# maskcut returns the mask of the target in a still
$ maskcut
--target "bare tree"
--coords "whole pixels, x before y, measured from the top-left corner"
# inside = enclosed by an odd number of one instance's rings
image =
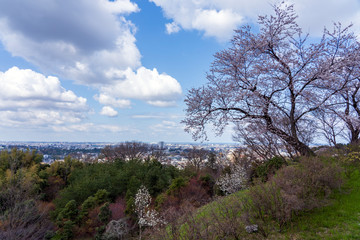
[[[201,148],[196,148],[198,147],[194,146],[193,147],[183,152],[183,154],[188,160],[189,165],[193,166],[195,168],[196,172],[199,172],[200,169],[204,163],[207,159],[209,154],[209,151],[206,150]]]
[[[275,14],[268,16],[260,16],[258,22],[260,26],[258,33],[253,33],[250,26],[246,26],[236,31],[229,48],[215,54],[215,59],[207,76],[208,82],[204,87],[190,89],[185,101],[187,105],[186,117],[183,121],[186,125],[186,131],[193,134],[194,139],[206,138],[205,126],[212,123],[220,135],[229,123],[234,123],[246,130],[247,124],[257,122],[263,128],[280,139],[300,155],[313,155],[312,151],[307,144],[311,131],[315,128],[317,123],[311,114],[321,107],[327,105],[330,98],[347,86],[347,79],[339,77],[346,67],[354,63],[356,52],[351,50],[357,48],[356,38],[347,28],[343,29],[340,24],[335,25],[333,32],[325,30],[322,39],[317,43],[308,43],[308,35],[303,35],[301,29],[296,22],[297,17],[292,7],[283,3],[274,7]]]
[[[109,160],[112,161],[116,159],[126,160],[143,159],[150,150],[150,146],[149,144],[140,142],[133,141],[131,142],[126,142],[113,146],[107,146],[102,150],[102,154]]]

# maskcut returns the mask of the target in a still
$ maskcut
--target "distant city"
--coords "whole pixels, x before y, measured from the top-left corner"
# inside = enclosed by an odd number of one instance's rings
[[[65,157],[70,156],[79,160],[87,162],[102,161],[106,161],[102,158],[101,151],[106,146],[114,146],[120,143],[110,142],[10,142],[4,141],[0,143],[0,150],[16,148],[22,150],[36,150],[38,153],[43,155],[43,163],[51,163],[55,161],[64,161]],[[219,154],[226,155],[233,150],[240,147],[240,144],[236,143],[173,143],[160,142],[156,143],[147,143],[149,144],[163,150],[164,154],[161,161],[166,164],[170,164],[179,167],[185,166],[187,160],[184,156],[183,151],[195,147],[200,148]]]

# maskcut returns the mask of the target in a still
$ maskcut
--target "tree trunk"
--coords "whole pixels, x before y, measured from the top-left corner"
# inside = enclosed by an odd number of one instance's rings
[[[282,130],[275,127],[272,123],[272,121],[270,117],[266,117],[268,118],[265,118],[267,126],[267,129],[272,133],[276,135],[282,139],[293,148],[303,156],[315,156],[315,154],[307,145],[302,142],[296,137],[291,136]]]
[[[351,135],[350,144],[357,144],[359,143],[359,139],[360,129],[355,129],[357,130],[350,131],[350,137]]]

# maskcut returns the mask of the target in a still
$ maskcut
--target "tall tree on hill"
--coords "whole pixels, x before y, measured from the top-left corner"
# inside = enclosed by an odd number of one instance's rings
[[[190,89],[185,101],[187,105],[185,123],[187,132],[192,133],[195,139],[206,138],[205,125],[213,124],[218,134],[222,133],[225,127],[230,123],[236,124],[238,128],[245,130],[250,123],[277,137],[296,152],[302,155],[313,155],[312,151],[308,145],[318,124],[313,115],[320,107],[328,107],[330,98],[344,89],[347,85],[348,80],[339,76],[345,71],[347,66],[354,65],[357,60],[356,54],[358,47],[354,34],[350,32],[348,28],[342,28],[340,24],[336,24],[333,31],[324,30],[323,36],[318,43],[310,43],[308,35],[303,35],[302,31],[296,22],[297,16],[292,7],[283,3],[274,6],[274,14],[269,16],[260,16],[258,22],[260,26],[258,33],[254,33],[249,25],[235,31],[229,48],[215,54],[215,59],[207,76],[208,82],[204,87]]]

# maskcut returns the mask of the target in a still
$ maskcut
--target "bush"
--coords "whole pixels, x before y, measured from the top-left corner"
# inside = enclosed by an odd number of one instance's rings
[[[98,217],[101,223],[106,224],[107,224],[110,219],[112,215],[112,211],[111,213],[109,206],[109,203],[108,202],[106,203],[102,206],[100,207],[100,211],[98,215]]]
[[[248,224],[253,224],[255,223],[259,225],[259,231],[266,237],[269,231],[273,230],[275,226],[278,230],[282,230],[283,226],[291,220],[293,216],[303,211],[311,210],[316,207],[320,207],[327,203],[330,195],[334,190],[340,188],[342,181],[341,175],[342,169],[338,166],[329,162],[322,161],[318,158],[306,158],[300,160],[298,164],[286,167],[279,170],[275,176],[266,183],[261,183],[250,188],[247,197],[243,198],[244,206],[244,214],[243,216]]]
[[[282,157],[276,156],[267,161],[260,164],[254,167],[251,178],[253,179],[258,178],[263,182],[266,182],[269,178],[270,176],[274,175],[276,171],[280,169],[282,167],[287,165],[287,162]]]

